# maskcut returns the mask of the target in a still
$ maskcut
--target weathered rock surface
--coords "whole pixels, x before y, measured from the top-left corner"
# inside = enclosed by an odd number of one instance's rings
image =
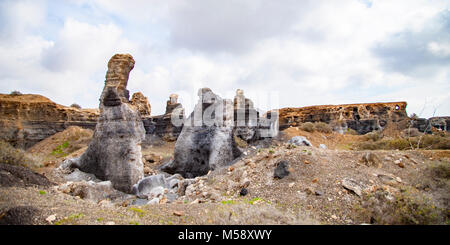
[[[130,193],[133,185],[137,183],[143,176],[143,167],[141,151],[141,143],[145,136],[145,132],[141,118],[138,111],[128,102],[128,91],[126,88],[129,72],[134,68],[134,61],[131,55],[120,55],[116,54],[109,61],[105,84],[100,100],[100,115],[95,129],[93,138],[87,150],[79,159],[75,159],[73,164],[84,172],[91,173],[101,180],[110,180],[115,188],[126,193]]]
[[[279,110],[279,115],[280,131],[291,126],[298,126],[302,123],[309,122],[322,122],[332,124],[335,131],[345,132],[349,128],[355,130],[360,134],[364,134],[376,130],[381,130],[385,128],[388,123],[394,124],[408,120],[406,112],[406,102],[393,102],[389,103],[350,104],[344,105],[332,105],[312,106],[297,108],[284,108]]]
[[[154,136],[158,137],[166,141],[176,141],[181,132],[183,126],[182,123],[184,119],[184,110],[181,104],[177,102],[178,95],[172,94],[167,102],[165,114],[143,118],[143,121],[146,132],[146,141],[151,141]],[[174,125],[172,122],[176,117],[180,123],[179,125]]]
[[[6,164],[0,162],[0,186],[5,187],[11,187],[15,186],[19,187],[34,186],[42,186],[47,187],[55,184],[51,182],[44,176],[40,174],[36,173],[25,167]]]
[[[166,172],[173,174],[178,173],[187,178],[203,175],[207,174],[209,170],[213,170],[219,167],[228,165],[241,154],[236,145],[233,135],[234,126],[233,117],[233,103],[229,100],[225,100],[215,94],[208,88],[203,88],[198,91],[199,100],[190,116],[185,122],[181,133],[175,145],[174,160],[164,165],[161,169]]]
[[[55,103],[43,96],[31,94],[15,95],[0,94],[0,138],[8,142],[15,147],[27,149],[42,140],[58,132],[60,132],[71,126],[77,126],[89,129],[94,129],[99,114],[97,109],[79,109],[60,105]]]
[[[146,117],[151,115],[151,107],[148,101],[148,98],[144,96],[141,92],[136,92],[138,93],[134,93],[130,102],[130,103],[136,107],[141,116],[142,117]]]
[[[274,178],[281,179],[289,175],[289,164],[287,161],[283,160],[276,163],[276,167],[274,170]]]
[[[83,199],[90,200],[96,202],[107,199],[115,201],[122,201],[126,199],[131,197],[131,195],[128,195],[113,188],[111,181],[94,182],[96,181],[80,181],[74,182],[70,181],[55,188],[64,193],[74,196],[78,196]]]
[[[278,127],[277,116],[272,117],[272,114],[277,115],[275,111],[268,112],[263,115],[261,115],[259,111],[255,109],[252,101],[244,96],[244,91],[240,89],[237,89],[233,104],[234,108],[234,120],[235,126],[234,135],[244,140],[249,143],[269,137],[275,137],[277,132],[275,132],[270,131],[273,127]]]
[[[43,219],[40,214],[42,214],[40,210],[32,206],[17,206],[7,210],[6,212],[2,213],[2,217],[0,219],[0,225],[34,225],[41,224],[43,223]]]
[[[301,136],[295,136],[291,138],[288,142],[288,143],[298,146],[312,146],[312,144],[305,138],[307,137]]]
[[[141,180],[133,186],[133,193],[140,198],[152,200],[151,199],[165,195],[164,190],[167,189],[169,193],[176,194],[178,190],[179,183],[182,178],[180,174],[176,174],[169,177],[165,177],[162,173],[157,175],[154,175],[146,177]]]
[[[433,128],[434,129],[444,131],[450,131],[450,117],[433,117],[428,119],[422,118],[411,119],[411,124],[412,128],[416,128],[421,132],[432,133]]]

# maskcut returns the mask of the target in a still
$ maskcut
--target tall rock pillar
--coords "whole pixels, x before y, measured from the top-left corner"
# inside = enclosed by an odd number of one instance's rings
[[[95,129],[93,138],[87,150],[79,159],[76,164],[79,168],[82,171],[94,174],[98,178],[104,180],[110,180],[115,188],[124,192],[131,193],[133,185],[137,183],[143,176],[143,166],[141,152],[141,142],[145,137],[145,130],[139,113],[135,106],[131,105],[129,98],[129,93],[126,88],[130,71],[133,69],[135,62],[132,56],[128,54],[116,54],[109,60],[104,89],[100,98],[100,115]]]

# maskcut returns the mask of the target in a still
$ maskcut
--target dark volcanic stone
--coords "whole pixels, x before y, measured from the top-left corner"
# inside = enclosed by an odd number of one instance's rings
[[[278,162],[276,167],[274,171],[274,178],[281,179],[289,175],[289,163],[287,161],[283,160]]]
[[[240,191],[240,196],[246,196],[248,194],[248,190],[246,188],[242,188]]]
[[[38,224],[43,222],[43,219],[39,216],[39,210],[33,207],[29,206],[19,206],[11,208],[5,212],[0,214],[0,225],[33,225]]]
[[[215,94],[208,88],[199,89],[199,100],[190,116],[185,123],[175,145],[174,160],[162,166],[161,170],[172,174],[177,173],[181,174],[184,178],[190,178],[207,174],[209,170],[213,170],[221,166],[227,166],[241,154],[233,138],[234,124],[232,120],[233,108],[231,101],[224,100]],[[207,116],[206,112],[213,112]],[[220,111],[222,114],[215,114]],[[204,120],[206,117],[208,121]]]
[[[8,187],[17,186],[22,187],[36,185],[47,187],[55,184],[49,181],[46,177],[40,174],[36,173],[25,167],[6,164],[0,163],[0,186],[4,187]]]

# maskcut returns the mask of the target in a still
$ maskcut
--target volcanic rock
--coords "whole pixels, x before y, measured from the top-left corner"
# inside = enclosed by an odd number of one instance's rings
[[[130,193],[133,185],[137,183],[144,175],[141,151],[141,142],[145,136],[145,132],[141,118],[138,111],[128,101],[129,93],[126,87],[129,73],[133,68],[135,63],[131,55],[116,54],[109,60],[105,84],[100,100],[100,116],[94,132],[94,136],[85,153],[78,159],[74,160],[74,165],[84,172],[91,173],[101,180],[110,180],[115,188],[126,193]]]
[[[241,154],[236,145],[233,135],[234,124],[233,119],[233,103],[229,100],[225,100],[215,94],[208,88],[203,88],[198,91],[199,100],[190,116],[185,122],[181,133],[175,145],[174,159],[163,166],[161,170],[170,173],[178,173],[187,178],[203,175],[207,174],[209,170],[213,170],[219,167],[230,165],[232,161]]]
[[[287,161],[283,160],[276,163],[276,167],[274,170],[274,178],[281,179],[289,175],[289,164]]]
[[[183,126],[184,116],[184,110],[181,104],[177,102],[178,95],[174,94],[171,94],[166,106],[166,111],[164,115],[160,115],[143,118],[144,127],[146,131],[146,142],[153,141],[153,137],[155,136],[166,141],[176,141],[181,132]]]

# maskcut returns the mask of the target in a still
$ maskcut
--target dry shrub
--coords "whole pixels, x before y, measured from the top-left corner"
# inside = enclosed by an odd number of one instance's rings
[[[382,139],[377,141],[373,141],[369,140],[364,142],[357,143],[356,148],[360,150],[397,150],[418,149],[441,149],[445,150],[450,149],[450,137],[446,136],[434,135],[422,135],[424,136],[417,137],[403,138],[399,137],[395,138]]]
[[[310,132],[314,132],[315,128],[314,124],[310,122],[305,122],[307,123],[303,123],[300,125],[300,129],[304,131]]]
[[[370,220],[370,223],[387,225],[395,225],[418,224],[424,225],[435,224],[445,224],[448,220],[444,210],[436,206],[431,199],[427,197],[416,189],[412,187],[405,187],[398,192],[391,194],[384,190],[380,189],[373,194],[364,194],[362,202],[362,208],[360,212],[365,220]]]
[[[248,145],[246,141],[239,137],[235,135],[232,137],[234,137],[234,141],[235,141],[238,147],[242,148],[246,148]]]
[[[314,125],[314,129],[319,132],[326,133],[331,133],[332,131],[332,130],[331,126],[326,123],[322,122],[316,122]]]
[[[37,162],[32,156],[28,154],[24,151],[20,149],[17,149],[12,146],[8,143],[4,141],[0,141],[0,163],[7,164],[22,166],[30,168],[36,168],[38,164]]]
[[[83,108],[79,105],[75,103],[74,102],[71,106],[70,104],[70,107],[78,109],[82,109]]]
[[[371,132],[370,132],[364,135],[363,138],[368,141],[374,141],[374,142],[382,139],[383,138],[383,134],[379,131],[373,131]]]
[[[421,135],[422,133],[416,128],[408,128],[402,131],[402,136],[406,138],[411,137],[417,137]]]
[[[19,91],[15,90],[16,91],[13,91],[9,94],[15,96],[21,95],[23,94]]]
[[[349,128],[348,127],[345,133],[345,134],[352,135],[359,135],[359,134],[356,130]]]

